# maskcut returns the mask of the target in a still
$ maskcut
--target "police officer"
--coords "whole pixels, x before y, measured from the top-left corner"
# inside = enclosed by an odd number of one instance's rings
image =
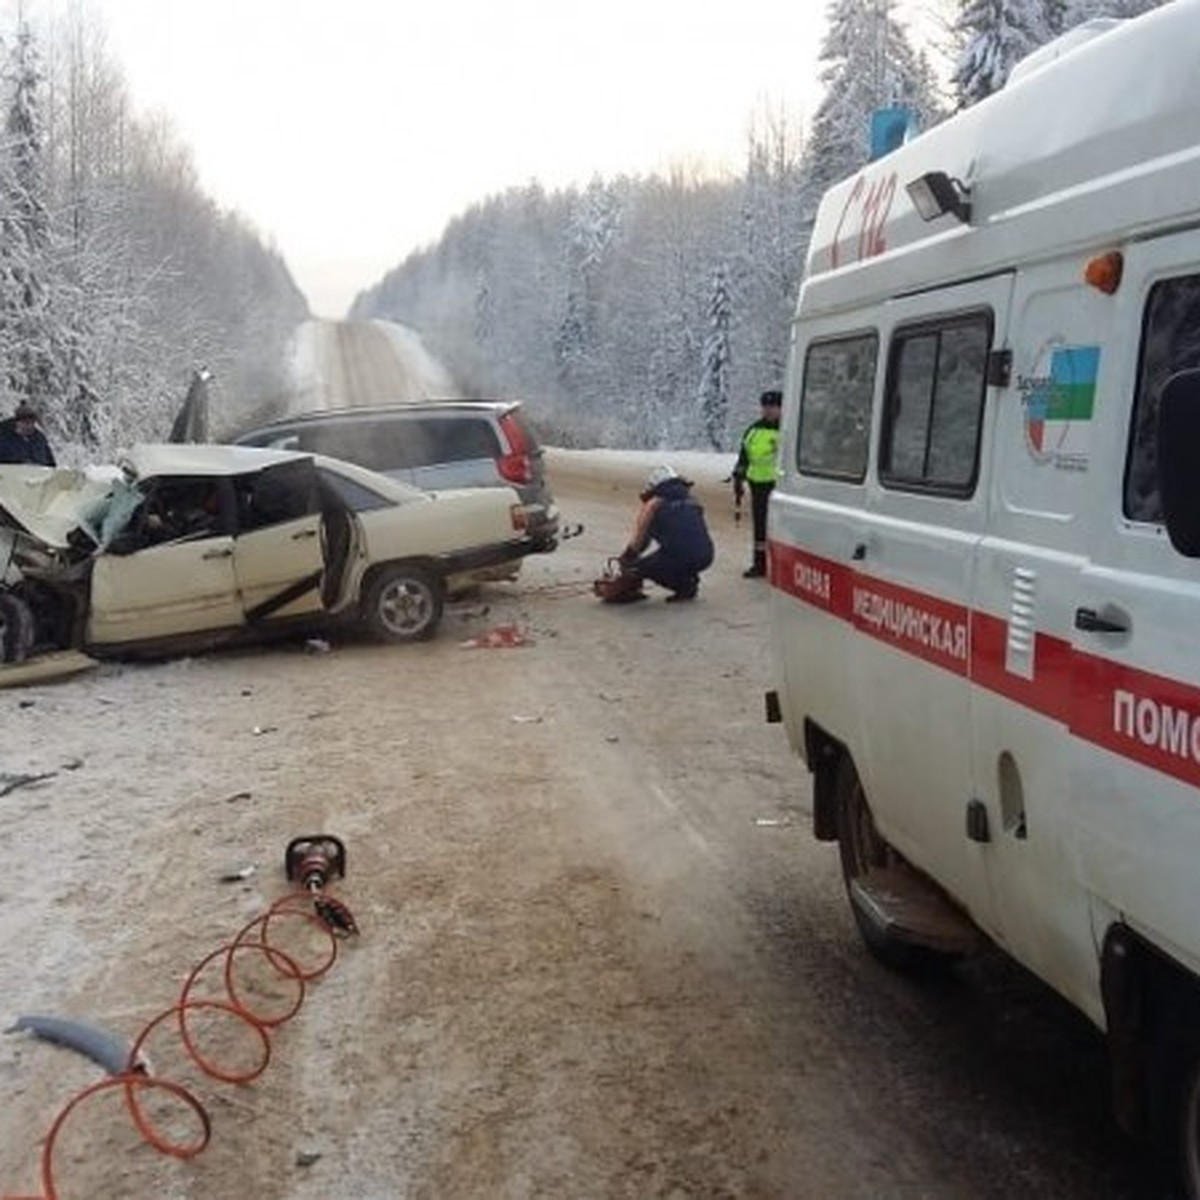
[[[753,558],[750,567],[742,573],[745,578],[758,578],[766,575],[767,523],[768,500],[777,478],[777,460],[782,394],[779,390],[769,390],[762,393],[760,398],[761,416],[746,429],[741,438],[738,458],[733,473],[735,489],[740,493],[742,487],[748,485],[750,490],[753,528]]]

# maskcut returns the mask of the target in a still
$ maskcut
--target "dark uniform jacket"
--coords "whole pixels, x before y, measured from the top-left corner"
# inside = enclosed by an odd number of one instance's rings
[[[35,428],[30,434],[24,435],[18,432],[14,418],[9,418],[0,422],[0,463],[29,464],[49,466],[55,466],[56,462],[47,439],[41,430]]]
[[[674,564],[694,572],[702,571],[713,563],[714,547],[705,520],[702,506],[691,497],[688,484],[681,479],[670,479],[658,485],[644,502],[626,555],[631,558],[642,552],[651,543],[657,543],[660,553]]]

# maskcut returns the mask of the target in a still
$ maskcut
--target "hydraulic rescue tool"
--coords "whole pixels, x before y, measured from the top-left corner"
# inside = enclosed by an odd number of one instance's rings
[[[346,850],[343,842],[334,835],[319,834],[294,837],[286,847],[284,864],[286,877],[310,893],[315,914],[333,934],[344,936],[354,935],[359,932],[356,922],[348,907],[325,892],[332,878],[344,879],[346,874]]]

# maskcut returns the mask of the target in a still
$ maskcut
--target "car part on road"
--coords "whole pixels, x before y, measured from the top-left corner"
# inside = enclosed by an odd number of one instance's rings
[[[372,579],[363,602],[363,618],[374,635],[385,641],[403,643],[426,639],[433,635],[441,619],[443,608],[443,589],[427,570],[414,566],[399,564],[382,568]]]

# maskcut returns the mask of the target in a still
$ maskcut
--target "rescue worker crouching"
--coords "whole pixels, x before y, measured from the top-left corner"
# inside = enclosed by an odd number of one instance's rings
[[[768,503],[778,475],[777,461],[782,394],[779,390],[763,391],[760,398],[761,416],[744,431],[740,442],[738,459],[733,471],[734,486],[738,494],[745,483],[750,487],[754,545],[752,563],[742,575],[746,578],[757,578],[766,576]]]
[[[651,471],[640,494],[641,505],[630,542],[618,560],[624,572],[655,583],[670,591],[667,602],[693,600],[697,595],[700,575],[714,561],[714,549],[701,504],[690,495],[692,484],[668,466],[658,466]]]

